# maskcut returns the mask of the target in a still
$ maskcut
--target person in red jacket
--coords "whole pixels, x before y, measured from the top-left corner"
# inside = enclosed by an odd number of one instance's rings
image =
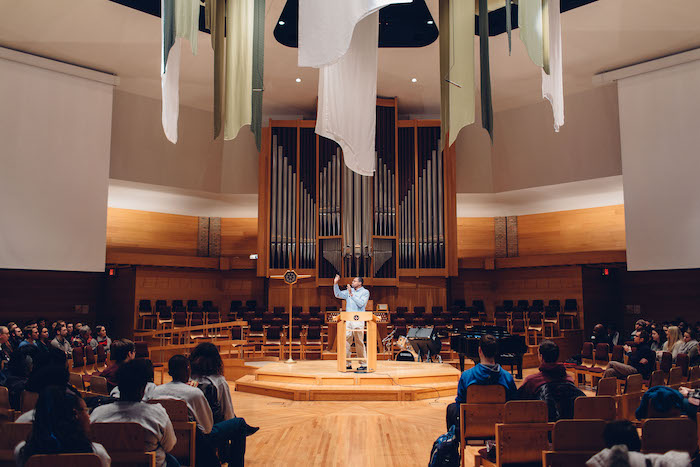
[[[518,391],[518,399],[536,399],[538,390],[542,385],[552,382],[564,382],[568,381],[573,383],[573,378],[566,373],[566,368],[563,364],[558,362],[559,354],[559,348],[557,344],[550,340],[544,340],[540,345],[538,351],[538,358],[540,363],[539,372],[526,377]]]

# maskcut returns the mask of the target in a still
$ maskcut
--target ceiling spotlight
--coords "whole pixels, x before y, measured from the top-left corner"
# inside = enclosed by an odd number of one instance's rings
[[[278,24],[281,26],[285,25],[285,21],[280,20],[279,22],[278,20]]]
[[[412,83],[416,83],[417,81],[417,79],[416,78],[412,78],[411,81]]]
[[[428,20],[427,23],[429,25],[433,25],[434,23],[434,21],[432,20]]]
[[[300,83],[302,81],[301,78],[296,78],[295,82],[296,81],[298,83]]]

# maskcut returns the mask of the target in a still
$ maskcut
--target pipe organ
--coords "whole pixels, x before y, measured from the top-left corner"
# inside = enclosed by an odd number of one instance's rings
[[[314,134],[315,120],[271,121],[264,133],[260,164],[258,276],[278,275],[291,266],[301,273],[315,275],[318,286],[329,284],[336,273],[345,277],[364,276],[368,285],[397,285],[401,276],[446,276],[457,275],[455,173],[454,147],[440,151],[440,123],[436,120],[398,120],[397,100],[379,98],[377,102],[376,153],[375,173],[372,177],[361,176],[346,168],[339,144]]]

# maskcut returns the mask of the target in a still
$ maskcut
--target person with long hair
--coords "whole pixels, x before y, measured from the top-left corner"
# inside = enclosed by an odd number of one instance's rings
[[[235,416],[229,386],[223,374],[223,362],[216,346],[211,343],[206,342],[198,344],[190,355],[191,374],[192,380],[196,381],[199,389],[203,392],[212,411],[214,426],[208,436],[211,441],[218,446],[219,457],[222,462],[227,462],[229,466],[234,467],[243,466],[246,447],[246,437],[256,433],[260,428],[248,425],[244,419]]]
[[[39,349],[46,352],[48,351],[51,339],[49,336],[49,332],[48,328],[44,326],[44,327],[39,328],[39,337],[36,343]]]
[[[652,351],[656,352],[663,351],[663,346],[666,341],[666,334],[661,327],[656,327],[651,332],[651,338],[650,347]]]
[[[678,326],[669,326],[667,334],[667,341],[664,343],[662,351],[672,353],[673,359],[675,360],[677,355],[679,352],[683,342],[682,335]]]
[[[19,443],[15,449],[14,454],[18,466],[22,467],[31,456],[42,454],[93,453],[98,456],[103,467],[110,467],[111,459],[104,447],[98,443],[93,443],[89,441],[90,425],[90,419],[87,406],[82,398],[74,391],[63,386],[49,386],[41,392],[36,405],[32,430],[27,440]]]

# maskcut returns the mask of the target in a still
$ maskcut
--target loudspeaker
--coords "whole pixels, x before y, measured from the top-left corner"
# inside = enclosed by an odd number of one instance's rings
[[[437,334],[437,330],[431,326],[425,327],[413,327],[409,329],[407,336],[409,342],[420,356],[421,360],[425,358],[430,359],[431,357],[439,354],[442,346],[442,343]]]

